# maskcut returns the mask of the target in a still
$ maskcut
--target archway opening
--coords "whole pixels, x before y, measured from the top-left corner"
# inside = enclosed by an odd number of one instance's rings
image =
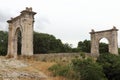
[[[20,55],[21,55],[21,45],[22,47],[21,40],[22,42],[21,32],[19,28],[17,30],[17,54]]]
[[[109,42],[107,38],[102,38],[101,40],[100,38],[99,45],[99,52],[100,54],[104,53],[108,53],[109,51]]]

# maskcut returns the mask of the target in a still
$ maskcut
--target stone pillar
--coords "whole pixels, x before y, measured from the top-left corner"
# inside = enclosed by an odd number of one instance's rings
[[[118,29],[117,30],[114,26],[111,33],[111,39],[109,51],[110,53],[118,55],[118,42],[117,35],[118,37],[117,33]]]
[[[22,55],[26,56],[30,56],[33,55],[33,28],[34,20],[34,16],[36,13],[31,11],[33,10],[30,8],[25,8],[27,9],[21,12],[24,17],[24,21],[25,19],[24,23],[22,23],[23,27],[23,31],[22,35],[23,33],[22,40]]]
[[[17,47],[18,43],[17,45],[18,38],[17,40],[18,34],[18,29],[17,29],[14,34],[13,42],[14,44],[13,45],[14,53],[13,51],[14,55],[14,58],[18,57],[17,56],[17,51],[18,47],[17,49],[18,45]]]
[[[11,21],[6,21],[9,23],[9,27],[8,38],[8,45],[7,56],[9,57],[13,57],[14,50],[13,47],[13,43],[14,45],[13,40],[13,27],[14,27]]]
[[[99,56],[99,44],[97,44],[96,38],[94,30],[93,29],[91,33],[90,31],[91,37],[91,55],[93,56],[97,56],[95,57]]]
[[[11,56],[12,53],[11,53],[11,33],[12,33],[12,27],[11,27],[11,24],[9,23],[9,28],[8,28],[9,31],[8,34],[9,36],[8,36],[8,49],[7,49],[7,56]],[[10,35],[9,35],[10,34]]]

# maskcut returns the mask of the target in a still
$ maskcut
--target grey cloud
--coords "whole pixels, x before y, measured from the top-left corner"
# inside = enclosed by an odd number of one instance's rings
[[[0,30],[8,31],[8,27],[7,20],[11,19],[10,18],[10,16],[12,16],[10,12],[8,10],[8,12],[4,10],[1,10],[0,8]]]
[[[48,18],[44,17],[37,17],[39,18],[35,18],[35,26],[34,27],[35,31],[40,31],[45,28],[48,27],[46,26],[50,24],[50,20]]]
[[[6,22],[0,22],[0,30],[7,31],[8,31],[8,26]]]

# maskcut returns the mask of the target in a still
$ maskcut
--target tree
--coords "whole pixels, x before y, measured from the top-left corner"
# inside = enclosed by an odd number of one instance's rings
[[[77,47],[80,51],[90,53],[91,47],[91,41],[89,40],[86,40],[78,42],[78,47]],[[108,52],[108,44],[104,43],[99,43],[99,52],[102,53]]]
[[[71,50],[71,46],[70,48],[69,44],[63,44],[60,39],[56,39],[53,35],[42,33],[34,32],[34,43],[33,41],[34,45],[34,51],[35,55],[37,53],[54,53],[63,52],[67,52]]]
[[[90,47],[91,43],[90,45],[90,40],[85,40],[82,42],[83,41],[78,42],[78,47],[77,47],[80,51],[90,53],[91,45]]]
[[[6,55],[7,53],[8,40],[8,32],[4,31],[0,31],[0,55]]]
[[[34,46],[34,53],[48,53],[50,49],[50,43],[53,38],[54,40],[54,36],[46,34],[34,32],[34,38],[33,42]]]
[[[109,48],[108,50],[108,44],[101,42],[99,45],[99,52],[102,53],[108,53],[109,51],[108,52]]]
[[[70,46],[68,43],[64,43],[66,44],[63,44],[63,48],[62,52],[72,52],[71,44]]]

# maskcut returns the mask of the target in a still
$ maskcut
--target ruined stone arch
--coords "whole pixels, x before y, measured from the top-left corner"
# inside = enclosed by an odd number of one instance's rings
[[[94,56],[99,56],[99,43],[102,38],[106,38],[108,40],[109,44],[108,43],[109,51],[110,53],[118,55],[118,46],[117,33],[118,29],[116,29],[116,27],[111,28],[113,29],[100,31],[95,32],[93,29],[90,33],[91,35],[91,54]]]
[[[8,47],[7,56],[13,57],[17,57],[17,37],[18,35],[17,34],[19,30],[21,33],[21,39],[22,37],[21,42],[21,46],[22,44],[21,49],[21,55],[28,56],[34,55],[33,54],[33,28],[34,20],[34,16],[36,13],[32,11],[32,8],[26,8],[26,10],[23,10],[20,15],[14,18],[10,18],[12,19],[7,21],[9,23],[9,27],[8,40]]]

